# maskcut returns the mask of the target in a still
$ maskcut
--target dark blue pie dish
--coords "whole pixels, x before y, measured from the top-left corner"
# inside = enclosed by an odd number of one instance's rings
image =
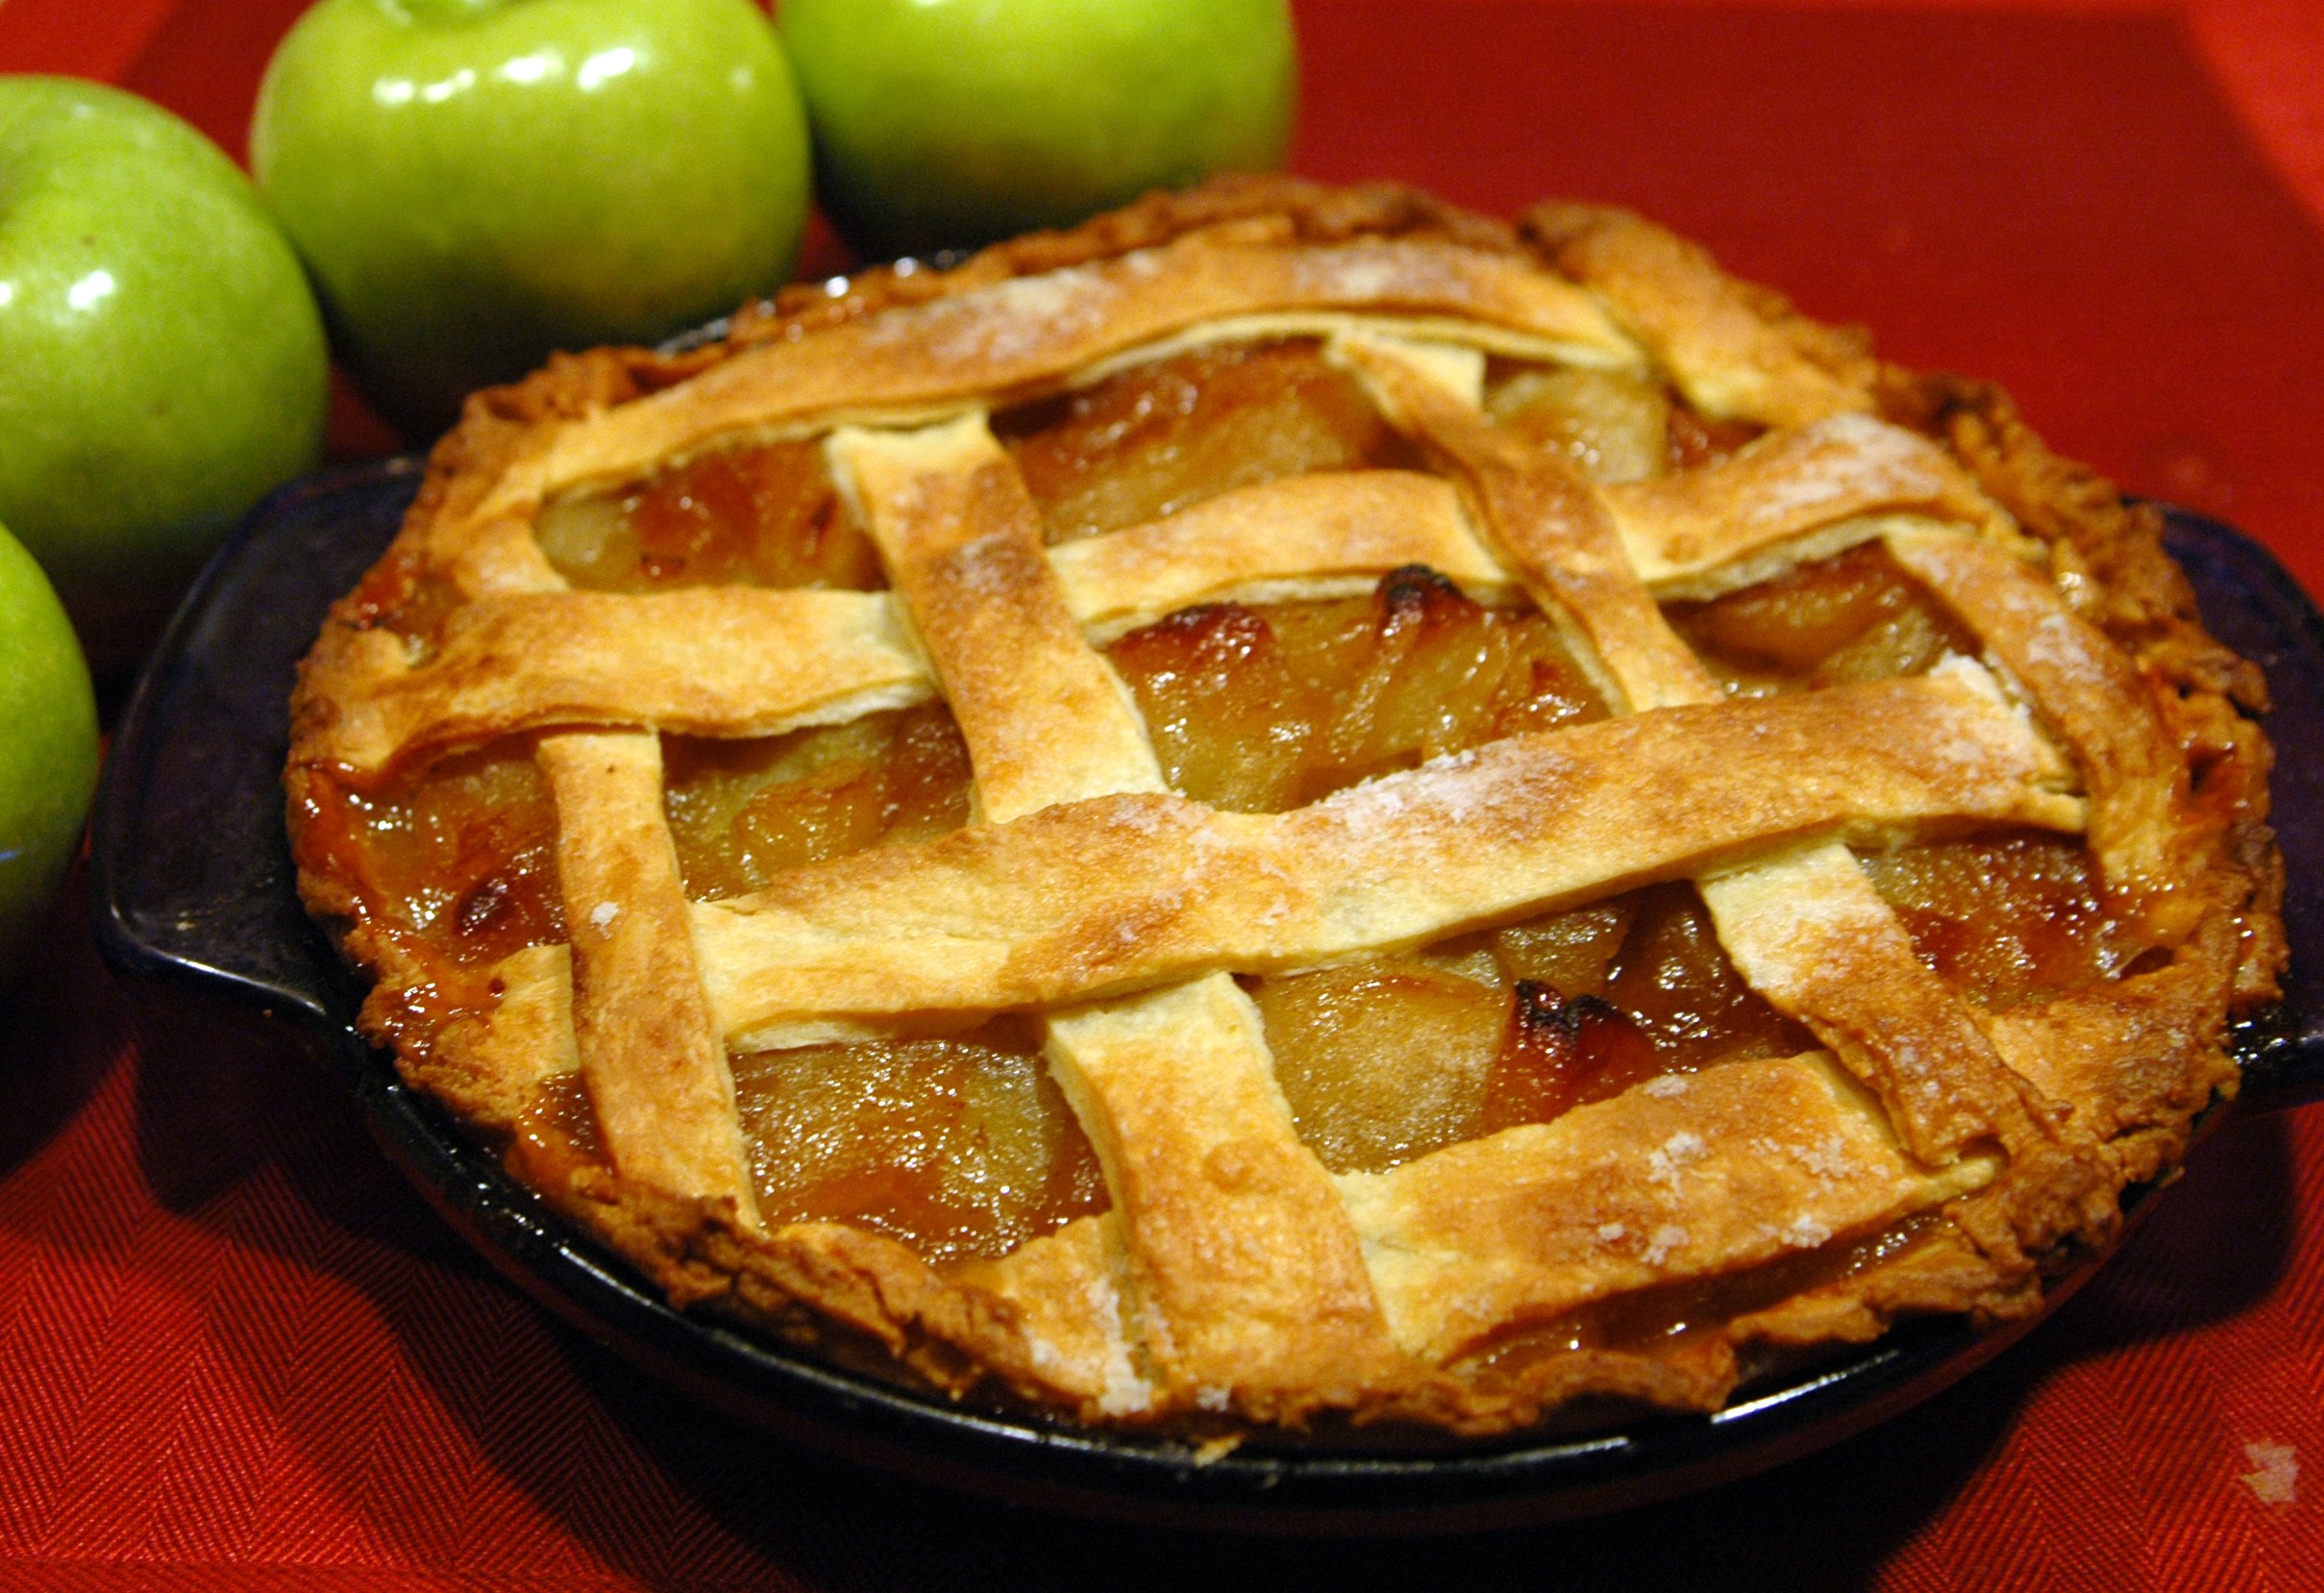
[[[967,1406],[855,1374],[670,1305],[624,1261],[557,1216],[360,1037],[352,1025],[363,991],[301,907],[284,834],[281,785],[292,675],[331,603],[352,586],[392,537],[421,480],[416,461],[395,460],[294,484],[257,509],[198,582],[138,683],[116,730],[93,825],[92,907],[98,942],[116,970],[178,1003],[224,1002],[301,1031],[352,1088],[380,1144],[445,1218],[519,1287],[593,1338],[721,1410],[885,1471],[1017,1503],[1215,1529],[1288,1532],[1414,1532],[1502,1525],[1622,1508],[1751,1473],[1843,1438],[1927,1397],[2005,1348],[2025,1327],[1983,1334],[1955,1320],[1927,1320],[1749,1388],[1733,1406],[1708,1417],[1660,1416],[1583,1435],[1522,1435],[1483,1447],[1415,1454],[1242,1451],[1202,1462],[1189,1446]],[[2274,699],[2274,813],[2290,881],[2285,907],[2293,958],[2284,1004],[2234,1036],[2244,1088],[2205,1125],[2324,1095],[2324,761],[2306,755],[2324,746],[2324,616],[2265,551],[2225,525],[2168,510],[2168,546],[2193,581],[2209,629],[2265,670]]]

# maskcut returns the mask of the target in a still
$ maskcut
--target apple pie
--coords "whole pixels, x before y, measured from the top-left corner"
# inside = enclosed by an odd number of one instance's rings
[[[1330,189],[1281,178],[1224,180],[936,267],[910,261],[785,292],[691,350],[597,349],[470,400],[391,550],[332,612],[299,682],[286,789],[304,897],[374,983],[362,1028],[545,1199],[689,1308],[926,1388],[1084,1422],[1230,1438],[1280,1430],[1505,1433],[1578,1409],[1716,1408],[1748,1376],[1920,1313],[2022,1317],[2057,1274],[2108,1243],[2126,1189],[2170,1171],[2205,1106],[2237,1087],[2227,1030],[2272,999],[2284,954],[2258,671],[2205,635],[2150,511],[2046,450],[1990,386],[1901,371],[1632,213],[1549,203],[1509,227],[1397,188]]]

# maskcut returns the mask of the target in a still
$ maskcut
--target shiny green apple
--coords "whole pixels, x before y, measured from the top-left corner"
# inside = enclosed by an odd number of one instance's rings
[[[50,573],[100,672],[133,663],[199,565],[235,520],[263,492],[310,465],[320,444],[327,412],[327,357],[321,322],[299,263],[246,177],[201,134],[162,110],[125,92],[69,79],[0,76],[0,516]]]
[[[1296,102],[1297,58],[1287,0],[781,0],[779,17],[808,104],[821,202],[853,245],[873,258],[979,243],[1039,226],[1065,225],[1155,187],[1182,186],[1215,171],[1275,167],[1287,149]]]
[[[748,0],[320,0],[281,41],[261,85],[250,137],[254,171],[315,278],[341,351],[369,397],[417,440],[448,425],[469,389],[521,376],[556,349],[656,339],[766,291],[787,277],[804,229],[808,179],[806,134],[794,79],[771,22]]]
[[[5,529],[0,529],[0,990],[10,984],[22,968],[36,933],[79,841],[97,769],[97,728],[90,681],[73,629],[38,564]]]

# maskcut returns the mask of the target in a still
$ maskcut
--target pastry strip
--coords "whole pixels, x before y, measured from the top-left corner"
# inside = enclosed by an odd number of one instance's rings
[[[1867,539],[1877,526],[1866,516],[1908,512],[1983,529],[1990,536],[2015,538],[2003,513],[1936,444],[1916,434],[1852,411],[1766,436],[1727,460],[1698,470],[1600,488],[1638,577],[1661,597],[1703,598],[1755,584],[1781,570],[1842,551],[1843,543],[1799,547],[1798,539],[1821,527],[1862,527],[1859,539]]]
[[[1451,486],[1434,477],[1399,470],[1366,470],[1290,477],[1220,494],[1150,523],[1058,545],[1048,552],[1075,615],[1092,639],[1100,641],[1193,604],[1229,599],[1249,603],[1369,593],[1380,576],[1404,565],[1422,564],[1451,579],[1471,595],[1491,602],[1512,587],[1510,573],[1479,543]]]
[[[563,591],[484,599],[457,610],[446,623],[433,660],[421,667],[404,670],[393,647],[373,688],[346,702],[316,740],[323,756],[363,774],[377,774],[407,754],[481,742],[510,732],[589,724],[649,726],[667,732],[724,736],[772,734],[926,700],[931,685],[918,651],[885,594],[704,586],[645,595]]]
[[[1364,1241],[1374,1282],[1399,1345],[1438,1364],[1477,1348],[1487,1336],[1545,1322],[1612,1294],[1729,1272],[1883,1227],[1990,1182],[1997,1169],[1992,1157],[1965,1158],[1939,1174],[1924,1170],[1899,1147],[1877,1103],[1820,1054],[1778,1059],[1736,1061],[1570,1111],[1557,1119],[1448,1147],[1380,1174],[1343,1174],[1337,1181]]]
[[[1658,880],[1711,872],[1778,842],[1849,833],[1891,837],[1968,819],[2075,830],[2081,804],[2052,788],[2067,772],[2053,751],[1967,667],[1945,675],[1630,716],[1523,735],[1347,790],[1308,808],[1270,816],[1218,812],[1172,796],[1108,798],[1045,810],[1007,826],[971,828],[914,847],[877,849],[791,873],[757,894],[693,908],[714,1008],[735,1044],[757,1048],[880,1032],[856,1020],[910,1014],[933,1018],[1106,996],[1208,967],[1277,972],[1405,946]]]
[[[729,1204],[744,1223],[755,1223],[755,1206],[724,1051],[707,1006],[674,849],[663,816],[659,737],[651,733],[564,734],[542,738],[537,757],[556,796],[559,817],[557,866],[572,947],[574,1041],[602,1138],[619,1173],[672,1193]]]
[[[1759,421],[1771,426],[1803,426],[1839,413],[1870,411],[1871,397],[1862,387],[1808,358],[1796,340],[1787,337],[1700,247],[1622,211],[1576,205],[1541,207],[1523,218],[1521,227],[1564,274],[1591,287],[1623,329],[1652,352],[1692,404],[1710,416]]]
[[[892,594],[716,585],[642,594],[526,590],[465,604],[447,620],[429,662],[411,667],[401,640],[383,630],[349,634],[341,651],[367,683],[311,733],[318,757],[368,777],[406,759],[514,732],[568,725],[647,725],[686,734],[757,736],[926,700],[934,684]],[[1509,587],[1509,576],[1479,545],[1448,485],[1418,473],[1386,470],[1289,478],[1223,494],[1160,520],[1060,546],[1046,555],[1083,632],[1107,636],[1198,602],[1342,595],[1370,590],[1380,575],[1405,564],[1423,563],[1487,594]]]
[[[1441,318],[1511,352],[1572,356],[1584,362],[1635,364],[1637,352],[1588,293],[1538,272],[1523,259],[1435,240],[1387,239],[1286,247],[1276,236],[1225,226],[1105,261],[1011,280],[826,329],[812,338],[770,342],[744,350],[677,388],[597,413],[560,430],[544,458],[511,473],[481,510],[487,514],[583,484],[630,475],[694,452],[714,437],[742,430],[808,429],[852,420],[909,422],[1055,389],[1065,378],[1207,323],[1298,311],[1371,311]],[[1328,320],[1270,329],[1325,328]]]
[[[2124,1149],[2120,1136],[2172,1116],[2187,1117],[2204,1108],[2216,1090],[2232,1090],[2238,1074],[2236,1062],[2216,1049],[2212,1039],[2227,1013],[2230,993],[2214,969],[2236,930],[2213,919],[2196,933],[2197,955],[2090,991],[2074,992],[1995,1013],[1990,1020],[1995,1042],[2011,1064],[2055,1098],[2075,1102],[2077,1128],[2093,1138]],[[2160,1154],[2152,1142],[2130,1150],[2128,1178],[2150,1179],[2159,1168],[2140,1159]]]

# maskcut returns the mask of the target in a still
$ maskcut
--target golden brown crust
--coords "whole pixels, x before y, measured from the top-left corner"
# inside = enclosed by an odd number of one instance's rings
[[[1545,205],[1513,230],[1403,189],[1226,180],[987,250],[946,271],[903,263],[745,309],[720,342],[676,356],[599,349],[470,400],[392,550],[333,614],[301,673],[287,782],[303,895],[379,981],[362,1019],[413,1079],[510,1145],[511,1164],[671,1295],[958,1394],[980,1384],[1095,1422],[1305,1426],[1324,1416],[1496,1433],[1584,1398],[1707,1409],[1727,1396],[1754,1349],[1867,1339],[1907,1313],[2023,1314],[2047,1273],[2106,1239],[2122,1187],[2172,1166],[2202,1107],[2235,1084],[2223,1026],[2271,997],[2284,958],[2257,670],[2206,636],[2151,513],[2044,449],[1993,389],[1898,371],[1635,215]],[[1720,1066],[1371,1174],[1327,1175],[1293,1131],[1249,1002],[1226,977],[1415,942],[1648,878],[1695,877],[1738,968],[1832,1053]],[[1087,639],[1218,595],[1323,589],[1417,558],[1552,612],[1627,718],[1511,741],[1276,818],[1214,813],[1161,791],[1135,712]],[[989,1261],[940,1272],[897,1241],[831,1223],[758,1229],[721,1092],[720,1038],[755,1045],[955,1024],[996,1008],[1074,1004],[1051,1014],[1051,1057],[1104,1165],[1115,1207]],[[1452,485],[1388,471],[1250,489],[1154,524],[1048,551],[981,414],[1206,336],[1318,336]],[[986,821],[932,846],[877,850],[787,876],[739,903],[685,904],[651,816],[650,730],[759,735],[934,694],[959,711]],[[428,958],[380,914],[335,838],[334,794],[513,732],[538,732],[562,815],[600,814],[558,843],[575,948],[527,947],[496,968],[497,1008],[433,1019]],[[877,594],[716,590],[628,599],[567,591],[531,534],[544,502],[741,435],[829,435],[831,458],[881,546],[895,590]],[[2081,829],[2085,821],[2116,909],[2147,932],[2148,956],[2114,983],[1999,1013],[1973,1009],[1925,969],[1842,842],[1992,818]],[[2024,713],[1966,660],[1922,681],[1729,706],[1654,601],[1713,594],[1876,537],[1980,638]],[[1775,428],[1725,465],[1605,488],[1494,430],[1475,408],[1484,354],[1661,368],[1702,412]],[[1789,1271],[1887,1232],[1911,1241],[1666,1340],[1537,1353],[1524,1335],[1620,1297]],[[535,1101],[579,1069],[612,1164],[519,1130]],[[1014,672],[1000,614],[1050,660]]]

